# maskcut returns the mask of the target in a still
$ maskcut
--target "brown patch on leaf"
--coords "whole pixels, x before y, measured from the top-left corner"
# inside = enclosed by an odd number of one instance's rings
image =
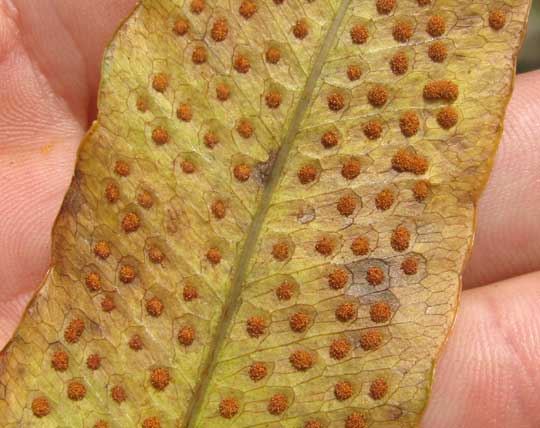
[[[228,419],[232,419],[239,411],[239,405],[238,401],[234,398],[225,398],[220,401],[219,408],[220,415],[224,418]]]
[[[158,368],[154,368],[151,372],[150,377],[150,381],[152,385],[155,389],[160,391],[165,389],[169,385],[170,381],[170,375],[168,369],[160,367]]]
[[[85,323],[82,319],[78,318],[70,321],[70,322],[64,333],[64,337],[67,342],[71,344],[76,343],[79,341],[85,329]]]
[[[383,339],[381,333],[377,330],[369,330],[361,334],[359,342],[362,349],[366,351],[374,350],[380,347]]]
[[[305,332],[308,327],[311,321],[311,319],[309,315],[303,312],[296,312],[290,317],[289,321],[289,325],[291,329],[295,332]]]
[[[288,399],[284,394],[274,394],[270,399],[268,404],[267,409],[269,413],[276,416],[281,414],[287,410],[289,406]]]
[[[261,336],[266,332],[267,324],[264,318],[257,316],[253,316],[248,319],[246,323],[246,330],[250,337],[257,338]]]
[[[314,357],[310,352],[302,350],[297,350],[292,353],[289,357],[289,361],[294,368],[299,371],[305,371],[309,369],[313,366],[314,362]]]
[[[353,394],[353,387],[351,383],[347,381],[339,381],[334,387],[334,394],[335,398],[339,401],[343,401],[349,399]]]

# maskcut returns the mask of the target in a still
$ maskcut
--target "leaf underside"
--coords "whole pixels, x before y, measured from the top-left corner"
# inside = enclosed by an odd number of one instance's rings
[[[74,179],[54,228],[52,268],[1,358],[0,369],[0,427],[178,427],[389,428],[418,426],[430,389],[434,362],[452,326],[459,298],[461,268],[471,246],[474,227],[474,205],[489,173],[511,90],[515,62],[529,6],[529,1],[412,0],[214,1],[144,0],[120,29],[105,56],[98,119],[80,148]]]

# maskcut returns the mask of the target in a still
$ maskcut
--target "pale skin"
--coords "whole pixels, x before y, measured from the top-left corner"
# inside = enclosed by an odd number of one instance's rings
[[[71,178],[78,144],[95,115],[96,95],[103,49],[121,20],[135,4],[134,0],[94,0],[90,1],[46,0],[1,0],[0,5],[0,178],[0,253],[4,255],[0,260],[0,347],[8,340],[21,316],[24,306],[43,278],[49,262],[51,227]],[[455,328],[442,355],[436,375],[432,398],[422,424],[422,428],[537,428],[540,424],[540,363],[540,239],[540,149],[540,71],[519,76],[506,119],[504,136],[491,179],[479,204],[476,244],[464,275],[464,292]]]

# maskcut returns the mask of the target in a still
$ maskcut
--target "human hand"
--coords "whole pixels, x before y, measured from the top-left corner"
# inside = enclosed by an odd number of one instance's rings
[[[0,133],[3,137],[0,148],[0,190],[3,203],[0,207],[0,334],[0,343],[4,343],[12,333],[26,303],[44,276],[48,264],[51,227],[71,178],[77,147],[85,131],[95,116],[95,105],[101,56],[106,43],[121,20],[134,4],[134,0],[109,1],[101,0],[70,2],[63,0],[4,0],[0,5]],[[540,72],[518,76],[516,89],[507,115],[505,134],[490,182],[479,205],[477,242],[464,277],[465,290],[456,325],[438,367],[432,398],[423,424],[425,428],[540,427],[538,385],[540,381],[540,321],[537,315],[540,297],[540,256],[540,225],[537,221],[540,205],[537,195],[540,188],[540,152],[535,144],[540,140]]]

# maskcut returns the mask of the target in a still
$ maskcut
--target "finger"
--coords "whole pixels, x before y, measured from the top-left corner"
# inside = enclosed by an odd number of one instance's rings
[[[116,2],[108,14],[104,13],[108,2],[104,0],[82,2],[23,1],[0,2],[0,79],[3,83],[0,87],[0,133],[3,137],[0,146],[0,193],[3,199],[0,208],[0,317],[18,319],[31,290],[35,289],[42,280],[49,263],[51,228],[72,175],[76,151],[86,126],[86,119],[82,120],[74,111],[84,111],[85,107],[70,106],[48,79],[52,75],[68,81],[65,93],[73,93],[72,98],[84,98],[87,91],[83,82],[76,83],[79,73],[84,77],[82,56],[69,40],[53,6],[71,8],[73,25],[87,13],[89,26],[92,21],[100,29],[86,32],[89,43],[96,43],[95,51],[101,51],[106,39],[111,37],[129,2]],[[88,62],[89,74],[97,82],[99,53],[88,50]],[[47,59],[50,54],[59,58]],[[67,8],[62,13],[69,16]],[[49,49],[43,54],[39,49]],[[103,16],[101,23],[99,17],[101,12]],[[2,323],[8,329],[10,324]]]
[[[136,3],[136,0],[101,0],[83,1],[47,0],[10,0],[12,4],[11,13],[15,20],[25,45],[30,47],[30,55],[56,94],[65,101],[84,128],[94,118],[95,106],[101,60],[105,48],[115,30]]]
[[[479,204],[475,244],[467,267],[464,273],[464,286],[468,288],[490,283],[540,269],[540,208],[540,150],[538,150],[540,139],[540,71],[518,76],[514,93],[506,115],[504,136],[497,155],[493,172]]]
[[[540,396],[537,391],[540,380],[540,319],[537,315],[540,298],[540,273],[534,273],[492,285],[464,292],[456,324],[437,368],[432,397],[421,427],[432,428],[476,428],[480,427],[499,428],[536,428],[540,426]]]

